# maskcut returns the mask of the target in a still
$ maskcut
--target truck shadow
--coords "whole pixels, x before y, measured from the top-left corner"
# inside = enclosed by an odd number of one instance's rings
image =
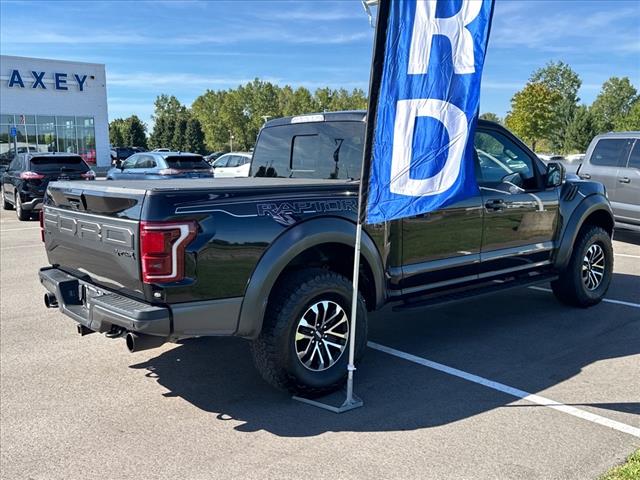
[[[252,364],[248,342],[239,339],[204,338],[190,340],[147,361],[130,367],[147,371],[147,375],[169,390],[168,396],[179,396],[202,410],[213,413],[218,421],[232,421],[234,429],[243,432],[266,431],[284,437],[308,437],[332,431],[397,431],[421,429],[452,423],[497,408],[530,406],[525,404],[513,405],[514,397],[369,349],[356,374],[356,392],[365,400],[365,407],[342,415],[337,415],[292,401],[287,394],[274,390],[261,380]],[[583,368],[600,360],[640,354],[640,314],[637,309],[604,303],[587,310],[576,309],[560,305],[551,294],[528,288],[456,304],[408,313],[377,312],[370,320],[370,340],[533,393],[541,392],[578,374]],[[606,409],[640,416],[640,402],[616,403],[612,402],[588,403],[590,398],[582,398],[579,407],[594,407],[606,416]],[[638,285],[639,277],[616,273],[613,285]],[[629,371],[621,370],[619,382],[636,382]]]
[[[615,229],[614,236],[613,235],[614,240],[635,245],[640,245],[640,231],[636,231],[624,229]]]

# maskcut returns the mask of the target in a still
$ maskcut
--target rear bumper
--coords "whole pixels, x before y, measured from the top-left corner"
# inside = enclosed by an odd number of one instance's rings
[[[26,211],[34,211],[39,210],[42,208],[43,198],[34,198],[34,199],[24,202],[21,203],[22,209]]]
[[[157,306],[112,292],[53,267],[41,268],[39,275],[40,281],[47,291],[55,295],[61,311],[80,324],[94,331],[106,333],[114,326],[138,333],[165,337],[171,340],[197,336],[234,336],[237,330],[238,320],[242,301],[242,297],[198,302],[190,302],[166,306]]]
[[[115,293],[106,291],[55,268],[50,267],[41,269],[39,273],[40,281],[47,290],[55,295],[62,313],[95,332],[109,332],[114,325],[134,332],[152,335],[167,337],[171,334],[171,316],[168,308],[150,305]]]

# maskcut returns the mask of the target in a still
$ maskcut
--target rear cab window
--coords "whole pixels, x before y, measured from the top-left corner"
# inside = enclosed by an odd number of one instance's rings
[[[598,166],[607,166],[616,167],[623,166],[626,164],[630,149],[633,143],[633,139],[623,138],[605,138],[599,140],[594,148],[589,161],[590,164]]]
[[[264,128],[260,134],[253,157],[251,175],[258,177],[303,178],[324,179],[359,179],[363,152],[365,123],[356,121],[329,121],[283,125]]]
[[[211,167],[204,159],[201,155],[182,155],[180,156],[168,156],[164,158],[168,168],[171,168],[179,170],[187,170],[206,169],[210,169]]]
[[[83,172],[87,172],[89,167],[80,156],[57,156],[35,157],[30,158],[30,170],[43,173],[63,170]]]

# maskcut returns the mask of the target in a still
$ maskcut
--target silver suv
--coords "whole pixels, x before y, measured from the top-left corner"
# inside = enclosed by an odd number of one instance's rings
[[[590,144],[583,162],[578,170],[578,174],[581,178],[594,180],[604,184],[613,210],[617,227],[629,228],[640,231],[640,132],[617,132],[599,135],[594,138]]]

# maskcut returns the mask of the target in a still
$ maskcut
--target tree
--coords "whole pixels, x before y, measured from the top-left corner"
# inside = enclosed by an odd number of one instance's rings
[[[174,96],[172,95],[160,94],[154,102],[154,113],[151,118],[155,120],[164,115],[173,116],[178,116],[186,113],[187,110],[185,106],[181,104],[179,100]]]
[[[185,134],[185,138],[184,151],[203,154],[205,150],[204,139],[205,138],[200,123],[196,118],[192,117],[187,122]]]
[[[567,129],[566,152],[576,151],[580,153],[584,153],[592,139],[598,134],[593,115],[586,105],[583,105],[578,107],[572,120]]]
[[[145,148],[147,148],[146,125],[135,115],[133,115],[124,120],[123,131],[124,141],[127,146],[135,146]]]
[[[558,62],[549,62],[543,67],[533,72],[529,81],[532,83],[540,83],[546,86],[550,90],[559,94],[560,98],[552,107],[556,123],[555,128],[550,132],[549,139],[552,144],[552,148],[559,151],[566,151],[567,130],[575,115],[579,98],[577,94],[582,83],[578,74],[570,68],[568,64],[560,61]]]
[[[619,78],[617,77],[610,77],[603,85],[601,91],[593,103],[591,109],[596,121],[597,128],[600,133],[610,131],[630,113],[632,107],[638,98],[638,93],[635,87],[631,83],[628,77]]]
[[[630,109],[628,114],[624,116],[619,118],[616,122],[615,126],[615,130],[620,131],[640,131],[640,98],[634,102]]]
[[[561,98],[559,93],[551,90],[542,83],[528,83],[523,89],[515,94],[511,101],[511,110],[505,119],[506,126],[530,144],[535,152],[537,142],[543,138],[547,138],[556,126],[556,122],[553,107]]]
[[[187,120],[186,116],[177,117],[173,123],[171,117],[168,118],[169,124],[173,124],[172,133],[173,131],[173,136],[170,142],[171,149],[175,151],[189,151],[185,149],[185,137],[187,125]]]
[[[479,118],[484,120],[491,121],[496,123],[501,124],[503,123],[502,119],[496,114],[491,112],[487,112],[480,115]]]
[[[124,119],[118,118],[109,123],[109,135],[110,143],[112,147],[118,147],[125,146],[125,142],[123,134]]]

